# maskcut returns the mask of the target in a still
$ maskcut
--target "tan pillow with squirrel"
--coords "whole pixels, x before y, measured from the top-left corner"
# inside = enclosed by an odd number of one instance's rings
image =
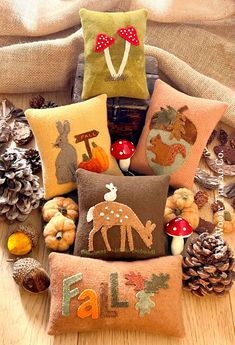
[[[84,258],[63,254],[51,253],[49,257],[51,282],[51,300],[50,315],[48,327],[48,334],[53,335],[71,332],[82,332],[103,329],[138,330],[171,336],[183,337],[184,333],[181,298],[182,284],[181,256],[172,256],[132,262],[109,262],[96,259]]]

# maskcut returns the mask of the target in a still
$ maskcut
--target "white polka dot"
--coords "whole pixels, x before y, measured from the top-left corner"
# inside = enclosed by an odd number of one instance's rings
[[[166,226],[169,226],[169,223],[167,223]]]
[[[123,155],[123,152],[121,150],[120,155]]]
[[[122,221],[124,220],[120,219],[120,223],[124,222]]]
[[[125,217],[127,220],[129,218],[126,214]]]
[[[122,141],[119,141],[119,144],[122,144]]]
[[[117,219],[119,217],[121,216],[118,214],[116,214]]]
[[[185,227],[183,227],[183,230],[186,231],[188,229]]]
[[[104,213],[102,212],[101,211],[100,216],[104,216]]]
[[[119,209],[119,212],[123,212],[123,210],[121,209]]]
[[[106,220],[110,220],[110,217],[106,217]]]
[[[112,214],[114,214],[114,211],[112,210],[109,212]]]
[[[182,220],[181,216],[180,218],[179,216],[178,220]]]
[[[108,207],[108,206],[106,206],[105,208],[107,211]]]
[[[173,227],[173,230],[176,231],[177,229],[177,227]]]

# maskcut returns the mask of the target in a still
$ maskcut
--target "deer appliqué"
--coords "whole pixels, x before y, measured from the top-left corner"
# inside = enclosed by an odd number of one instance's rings
[[[94,236],[97,232],[101,231],[102,237],[104,241],[107,251],[112,251],[108,239],[108,230],[115,226],[120,226],[120,234],[121,238],[120,243],[120,252],[125,252],[126,238],[127,238],[130,251],[134,251],[134,245],[132,233],[133,229],[137,232],[147,247],[151,248],[153,241],[152,234],[157,225],[148,220],[144,226],[138,217],[131,208],[124,204],[114,201],[117,196],[117,188],[112,183],[105,185],[110,191],[104,195],[105,201],[101,202],[90,208],[87,214],[87,221],[89,222],[93,220],[93,228],[89,234],[89,238],[88,249],[90,252],[94,251]]]

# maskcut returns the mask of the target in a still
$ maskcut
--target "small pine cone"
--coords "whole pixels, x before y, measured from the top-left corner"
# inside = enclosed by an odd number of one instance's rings
[[[186,249],[187,255],[183,260],[183,285],[184,289],[190,291],[197,296],[203,296],[213,293],[220,296],[224,295],[228,291],[229,291],[233,283],[233,279],[234,259],[233,254],[230,248],[224,240],[219,234],[209,234],[205,232],[195,238],[194,238]]]
[[[29,149],[25,151],[24,156],[24,157],[28,163],[31,167],[33,173],[34,173],[38,172],[41,168],[41,160],[39,154],[39,152],[35,149]]]
[[[226,131],[222,129],[219,131],[218,138],[219,142],[220,140],[221,145],[225,145],[228,141],[228,135]]]
[[[13,139],[17,145],[22,146],[23,146],[29,143],[33,138],[33,134],[28,123],[26,119],[21,119],[23,120],[16,120],[12,131]]]
[[[5,144],[9,142],[11,137],[11,128],[7,123],[5,120],[0,120],[0,147]]]
[[[20,119],[24,118],[26,119],[24,111],[20,108],[14,108],[11,112],[13,118],[16,119]]]
[[[50,101],[45,101],[45,103],[40,107],[43,109],[47,108],[51,108],[58,107],[58,104],[54,103],[56,102]]]
[[[37,95],[33,97],[32,97],[30,101],[29,102],[30,107],[33,108],[40,109],[43,105],[45,101],[44,97],[41,96],[41,95]]]
[[[203,207],[208,201],[208,195],[207,193],[202,191],[198,191],[194,197],[194,200],[197,205],[199,209]]]
[[[231,148],[235,149],[235,137],[234,137],[232,138],[231,138],[229,142],[231,147]]]
[[[217,133],[218,132],[214,129],[209,138],[207,142],[207,145],[211,144],[214,139],[216,138]]]
[[[212,212],[215,213],[222,210],[225,210],[225,207],[222,201],[218,200],[214,201],[211,205]]]

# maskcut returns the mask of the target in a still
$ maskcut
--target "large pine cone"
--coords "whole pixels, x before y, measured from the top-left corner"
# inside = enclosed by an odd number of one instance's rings
[[[0,216],[4,216],[6,220],[12,221],[16,220],[20,221],[24,221],[28,216],[31,211],[39,206],[40,200],[43,196],[43,191],[39,184],[39,176],[33,175],[31,167],[23,156],[24,150],[12,149],[7,149],[0,157]]]
[[[229,291],[233,283],[233,272],[234,260],[232,251],[222,237],[218,234],[209,234],[205,232],[198,237],[192,240],[187,249],[187,255],[183,260],[183,287],[197,296],[204,296],[213,293],[217,295],[223,295],[228,291]]]

